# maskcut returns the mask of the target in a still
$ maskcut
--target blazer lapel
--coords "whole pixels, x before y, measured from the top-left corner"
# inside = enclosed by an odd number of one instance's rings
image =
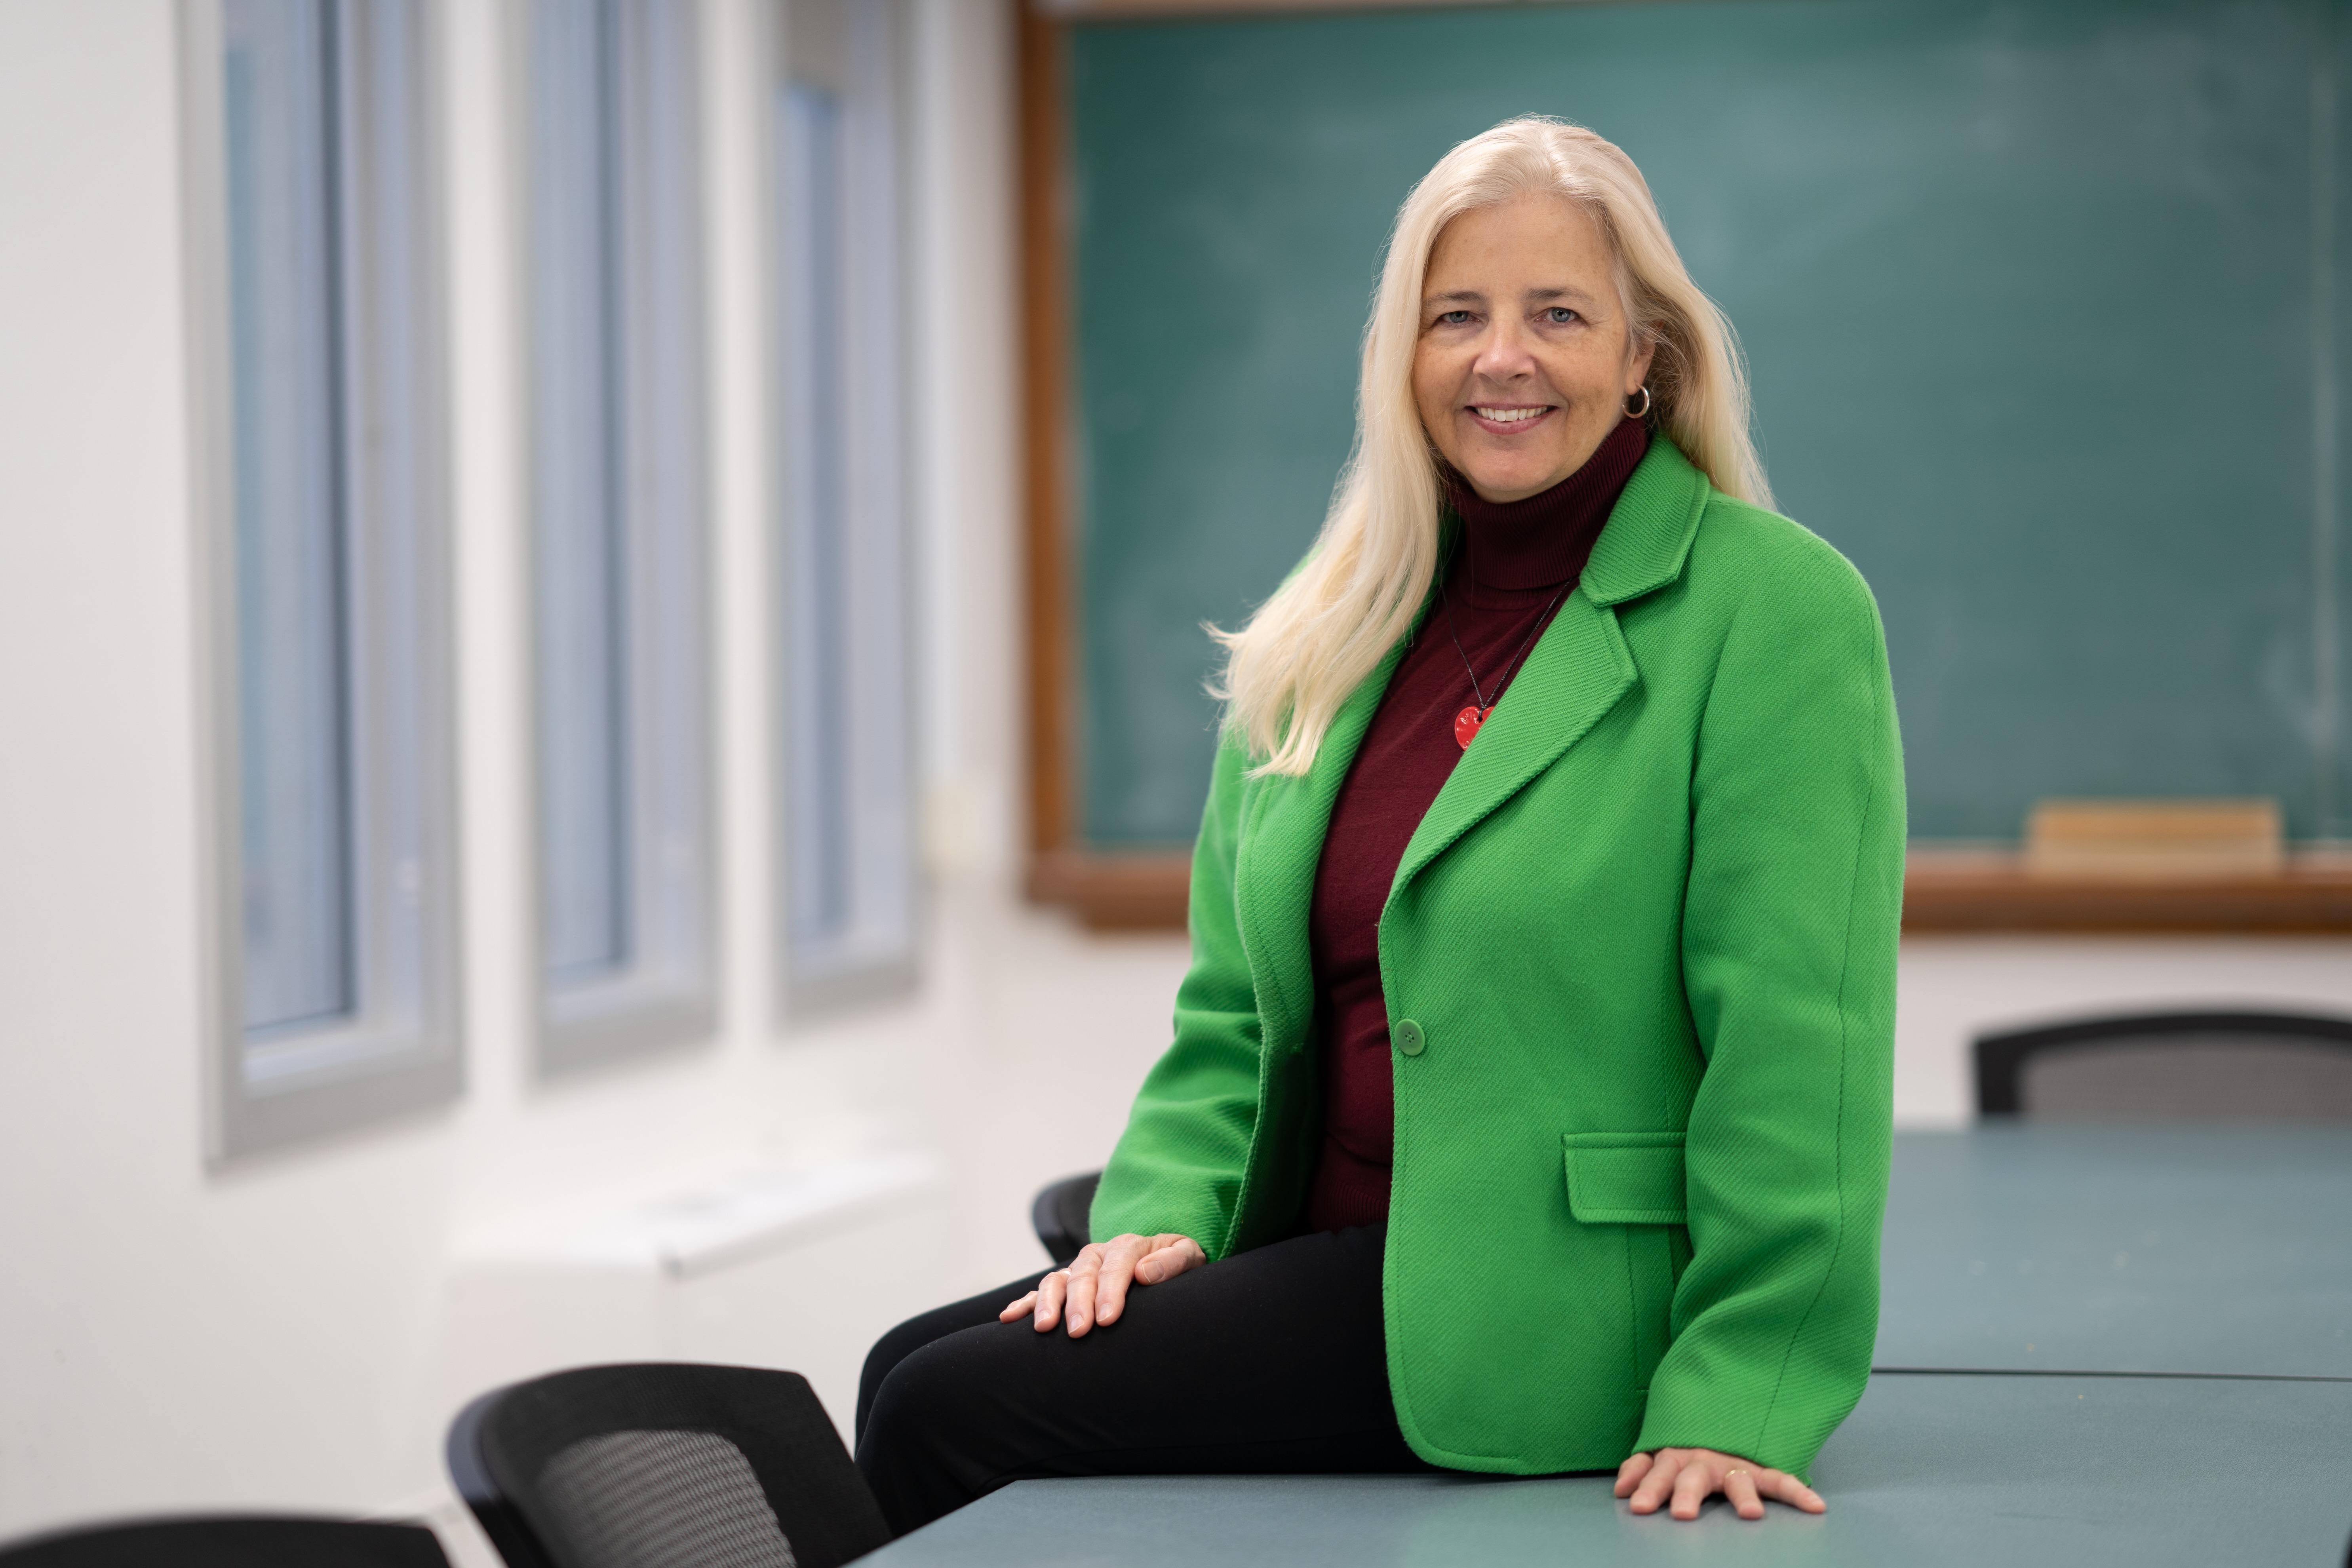
[[[1707,482],[1669,441],[1659,436],[1628,483],[1595,547],[1577,592],[1570,595],[1433,802],[1408,845],[1391,888],[1391,900],[1423,867],[1559,758],[1631,689],[1639,676],[1613,609],[1678,577],[1708,493]]]
[[[1709,490],[1706,480],[1665,437],[1658,437],[1628,483],[1593,551],[1578,592],[1570,596],[1437,797],[1409,845],[1391,892],[1563,753],[1629,690],[1638,676],[1612,607],[1674,580],[1679,574]],[[1395,669],[1412,639],[1401,640],[1345,702],[1305,777],[1263,777],[1248,784],[1235,868],[1235,907],[1268,1048],[1299,1049],[1311,1025],[1314,996],[1308,931],[1313,883],[1336,797]]]
[[[1314,992],[1308,928],[1314,879],[1336,798],[1396,666],[1412,640],[1400,641],[1344,703],[1304,777],[1272,775],[1253,782],[1245,804],[1235,868],[1235,900],[1242,942],[1250,964],[1266,1046],[1296,1049],[1304,1044],[1312,1020]]]

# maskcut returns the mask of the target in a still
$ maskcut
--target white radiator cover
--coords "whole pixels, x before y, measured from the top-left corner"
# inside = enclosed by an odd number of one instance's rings
[[[451,1268],[438,1403],[447,1415],[484,1390],[563,1367],[614,1362],[692,1361],[785,1368],[806,1375],[848,1442],[859,1370],[871,1342],[891,1325],[955,1295],[942,1162],[927,1152],[878,1155],[806,1170],[752,1173],[579,1225],[517,1227],[463,1246]]]

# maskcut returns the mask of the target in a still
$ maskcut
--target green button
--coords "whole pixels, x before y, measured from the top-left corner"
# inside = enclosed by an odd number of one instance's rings
[[[1412,1019],[1399,1021],[1392,1032],[1393,1040],[1400,1052],[1408,1057],[1419,1057],[1426,1047],[1426,1037],[1422,1026]]]

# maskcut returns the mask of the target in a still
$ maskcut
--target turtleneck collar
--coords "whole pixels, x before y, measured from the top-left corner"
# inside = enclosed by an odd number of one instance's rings
[[[1517,501],[1495,502],[1483,500],[1450,466],[1442,469],[1449,502],[1464,524],[1465,553],[1459,564],[1473,587],[1508,590],[1549,589],[1579,576],[1616,501],[1648,447],[1647,431],[1643,422],[1627,417],[1619,424],[1581,467],[1550,489]]]

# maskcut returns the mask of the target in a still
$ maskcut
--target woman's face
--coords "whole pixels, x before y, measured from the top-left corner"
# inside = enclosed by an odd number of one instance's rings
[[[1653,355],[1646,345],[1636,352],[1618,299],[1612,257],[1598,221],[1568,198],[1541,193],[1459,215],[1442,229],[1428,263],[1412,376],[1419,416],[1440,453],[1486,500],[1511,501],[1540,493],[1580,468],[1624,415],[1624,401],[1644,383]]]

